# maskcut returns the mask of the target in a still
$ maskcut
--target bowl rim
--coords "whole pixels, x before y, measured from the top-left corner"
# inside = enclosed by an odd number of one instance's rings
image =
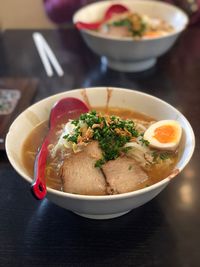
[[[88,195],[74,194],[61,191],[48,187],[47,188],[47,193],[58,195],[62,197],[67,197],[72,199],[87,200],[93,200],[97,201],[108,200],[116,200],[134,197],[140,195],[147,193],[165,185],[170,182],[170,180],[183,170],[190,160],[193,154],[195,147],[195,136],[192,128],[189,122],[183,114],[169,103],[155,96],[136,90],[119,87],[111,87],[101,86],[103,87],[98,87],[80,88],[61,92],[47,97],[33,104],[26,109],[20,114],[17,117],[10,126],[8,132],[6,136],[5,145],[7,155],[10,162],[13,167],[18,174],[24,179],[30,183],[32,183],[32,179],[29,175],[24,173],[21,169],[16,167],[15,161],[10,153],[9,146],[9,136],[12,131],[12,127],[21,116],[28,110],[35,106],[39,105],[43,102],[45,102],[49,99],[56,97],[60,99],[65,96],[69,92],[78,92],[84,89],[87,91],[98,90],[102,89],[107,90],[107,88],[118,91],[128,92],[132,92],[139,95],[153,99],[160,102],[164,104],[173,110],[181,116],[185,122],[189,131],[191,135],[191,143],[192,145],[190,149],[189,154],[186,160],[182,164],[179,168],[177,173],[172,177],[170,177],[171,175],[160,181],[147,187],[130,192],[113,195],[102,195],[98,196]],[[176,171],[176,165],[174,169]]]
[[[79,15],[77,14],[90,6],[97,6],[107,2],[113,3],[118,2],[122,3],[129,2],[134,5],[136,1],[138,5],[144,3],[148,5],[148,4],[153,3],[160,6],[163,6],[163,8],[167,6],[172,8],[182,14],[183,17],[185,17],[186,21],[179,30],[176,30],[163,36],[156,37],[152,38],[139,39],[135,39],[132,37],[126,37],[106,36],[100,33],[90,30],[82,29],[78,31],[85,33],[86,33],[100,39],[110,40],[124,42],[143,42],[161,40],[179,34],[183,31],[185,30],[189,23],[189,16],[183,10],[176,6],[169,3],[152,0],[124,0],[116,1],[108,0],[110,1],[103,0],[103,1],[91,3],[84,6],[77,10],[74,14],[72,19],[74,26],[77,21],[76,18]]]

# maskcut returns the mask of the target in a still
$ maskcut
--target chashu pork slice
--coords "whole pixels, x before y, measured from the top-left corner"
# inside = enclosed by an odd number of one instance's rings
[[[105,175],[108,186],[108,193],[112,194],[116,194],[128,192],[136,190],[140,188],[141,183],[143,183],[148,179],[148,175],[145,173],[134,159],[123,156],[124,157],[119,157],[115,160],[111,160],[101,166],[104,174]]]
[[[89,195],[106,195],[106,182],[103,174],[100,169],[95,167],[96,161],[102,157],[102,152],[98,145],[98,142],[94,141],[85,146],[83,151],[70,155],[70,157],[66,158],[63,164],[61,177],[63,182],[63,190],[69,193]]]

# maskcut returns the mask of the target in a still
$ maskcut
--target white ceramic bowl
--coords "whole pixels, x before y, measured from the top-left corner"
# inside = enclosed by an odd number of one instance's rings
[[[80,31],[85,42],[92,51],[101,56],[105,56],[110,67],[116,70],[131,72],[136,72],[148,69],[153,66],[156,62],[157,57],[161,56],[170,49],[177,39],[180,34],[186,27],[188,23],[188,17],[183,11],[176,7],[169,4],[157,1],[143,0],[126,0],[122,1],[100,1],[86,6],[82,8],[74,14],[73,21],[75,23],[79,21],[88,23],[100,20],[108,7],[114,3],[120,3],[126,6],[131,10],[135,11],[141,14],[146,14],[152,17],[158,17],[164,20],[174,27],[175,31],[165,36],[157,38],[149,39],[134,40],[130,37],[124,38],[106,37],[94,31],[84,30],[80,30]]]
[[[101,87],[103,88],[93,88],[73,90],[51,96],[31,106],[19,115],[13,123],[10,128],[6,138],[6,151],[11,164],[20,175],[31,184],[32,178],[28,174],[26,169],[23,164],[22,159],[22,146],[24,141],[35,126],[40,122],[48,119],[51,107],[57,100],[66,97],[76,97],[84,101],[88,101],[93,106],[105,106],[108,100],[108,106],[113,107],[129,108],[150,115],[158,120],[165,119],[173,119],[178,121],[181,125],[183,129],[183,137],[181,141],[181,155],[172,176],[165,179],[149,187],[133,192],[116,195],[100,196],[92,196],[78,195],[62,192],[49,188],[47,198],[59,206],[72,211],[86,217],[98,219],[103,219],[116,217],[126,213],[131,210],[140,206],[149,201],[162,191],[170,181],[172,177],[176,176],[186,165],[192,156],[195,144],[194,133],[187,119],[176,109],[167,103],[150,95],[135,91],[126,89]]]

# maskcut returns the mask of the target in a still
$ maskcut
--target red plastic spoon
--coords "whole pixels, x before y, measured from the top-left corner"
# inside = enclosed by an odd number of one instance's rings
[[[40,149],[36,157],[34,167],[34,178],[33,182],[31,186],[31,189],[33,193],[36,198],[41,200],[42,199],[46,196],[47,190],[46,188],[45,173],[46,162],[48,153],[48,146],[50,143],[50,138],[52,134],[52,130],[55,129],[56,126],[59,120],[60,120],[64,115],[66,123],[70,118],[73,119],[78,117],[83,113],[85,113],[89,111],[89,110],[85,103],[78,99],[69,97],[70,98],[64,98],[60,100],[52,107],[49,120],[49,130],[47,135],[44,140]]]
[[[104,17],[101,21],[92,23],[88,23],[80,22],[79,21],[75,24],[77,28],[78,29],[97,30],[101,25],[101,24],[105,22],[113,16],[113,14],[118,14],[123,13],[129,11],[128,8],[123,5],[119,4],[114,4],[110,6],[105,13]]]

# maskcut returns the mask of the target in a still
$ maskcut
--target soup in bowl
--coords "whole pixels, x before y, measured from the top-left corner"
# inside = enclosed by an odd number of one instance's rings
[[[66,92],[49,97],[33,105],[23,112],[12,124],[6,139],[6,148],[9,160],[18,173],[26,180],[31,183],[33,178],[33,167],[36,154],[48,129],[47,123],[51,109],[55,102],[66,97],[75,97],[85,102],[90,111],[68,121],[59,122],[55,134],[49,147],[49,154],[46,166],[47,198],[58,205],[86,217],[100,219],[117,217],[149,201],[165,188],[170,181],[184,168],[191,158],[194,148],[194,135],[190,124],[180,112],[162,100],[140,92],[126,89],[101,87],[97,88],[79,89]],[[14,140],[18,140],[17,144]]]
[[[156,64],[157,58],[167,52],[173,45],[183,30],[187,27],[188,21],[188,16],[180,9],[175,6],[160,1],[144,0],[124,0],[122,1],[99,1],[85,6],[76,12],[73,17],[73,22],[80,32],[87,46],[94,52],[100,56],[104,56],[109,67],[115,70],[129,72],[137,72],[146,70],[152,67]],[[122,5],[129,12],[124,12],[106,20],[104,19],[106,11],[114,5]],[[101,22],[97,29],[90,29],[82,27],[87,24],[92,25],[99,24],[99,20]]]

